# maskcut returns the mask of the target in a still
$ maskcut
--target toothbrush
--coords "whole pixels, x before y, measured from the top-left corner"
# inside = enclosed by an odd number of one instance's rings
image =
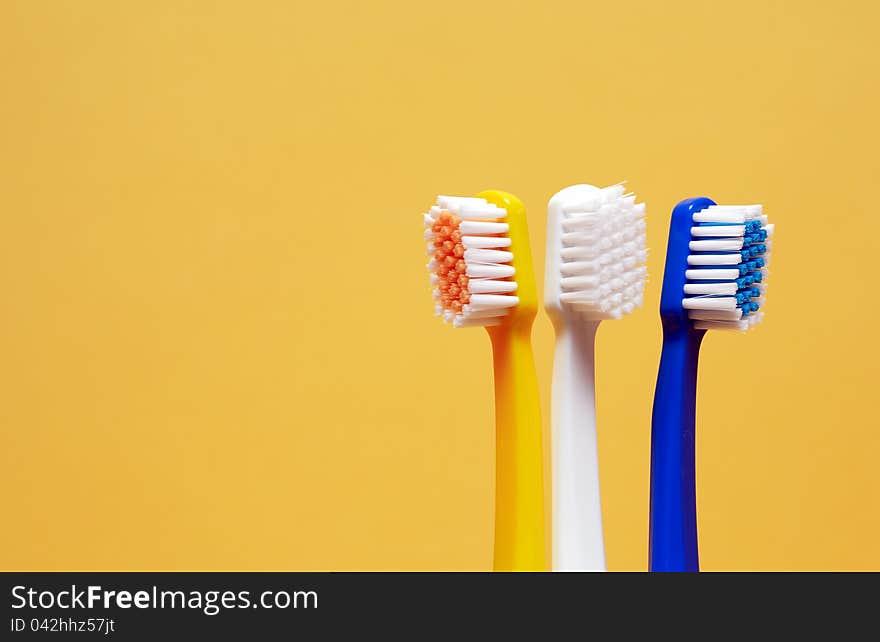
[[[651,571],[699,571],[695,481],[695,405],[698,358],[701,341],[708,329],[747,330],[762,320],[770,244],[773,228],[759,205],[735,206],[718,205],[707,197],[682,200],[672,212],[660,309],[663,331],[663,344],[653,408],[651,455],[651,486],[649,567]]]
[[[635,195],[626,194],[622,184],[600,189],[591,185],[575,185],[563,189],[550,199],[548,210],[545,286],[545,307],[554,325],[556,340],[552,387],[553,567],[554,571],[604,571],[606,567],[600,498],[595,409],[594,348],[596,331],[602,319],[618,319],[641,306],[646,274],[644,203],[635,204]]]
[[[514,196],[503,191],[484,191],[474,198],[442,196],[424,217],[430,260],[428,266],[434,291],[436,313],[455,327],[481,326],[487,329],[493,350],[496,430],[496,477],[494,569],[498,571],[547,571],[543,476],[542,437],[538,389],[530,338],[537,307],[537,297],[524,205]]]

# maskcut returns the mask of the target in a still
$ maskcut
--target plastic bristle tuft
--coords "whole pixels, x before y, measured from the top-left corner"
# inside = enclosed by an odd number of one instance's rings
[[[558,278],[553,280],[559,303],[567,309],[579,313],[583,318],[596,320],[620,318],[641,306],[646,276],[645,204],[636,202],[636,195],[627,193],[622,183],[601,189],[583,186],[570,197],[570,201],[562,203],[559,223]]]
[[[488,326],[498,325],[502,319],[520,301],[515,294],[517,285],[514,279],[513,254],[510,250],[509,225],[503,221],[507,212],[482,198],[439,196],[436,203],[424,217],[425,233],[430,259],[427,265],[435,301],[435,312],[455,327]]]
[[[773,225],[768,223],[760,205],[733,206],[729,205],[711,205],[693,215],[687,268],[682,304],[696,329],[748,330],[756,325],[763,317],[764,295],[766,291],[767,266],[770,258]]]

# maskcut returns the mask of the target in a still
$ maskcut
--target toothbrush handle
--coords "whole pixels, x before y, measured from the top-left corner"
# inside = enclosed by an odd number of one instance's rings
[[[538,386],[530,339],[531,327],[530,323],[526,325],[503,326],[491,328],[494,363],[496,429],[496,501],[494,567],[495,571],[548,571],[546,547],[542,442],[542,436]]]
[[[600,495],[596,424],[594,369],[594,350],[597,322],[586,323],[576,321],[557,324],[552,387],[553,553],[553,570],[558,571],[606,571]]]
[[[693,572],[699,571],[695,479],[695,414],[697,370],[700,344],[705,332],[682,327],[664,331],[663,346],[654,400],[652,424],[649,556],[650,571],[668,571]]]

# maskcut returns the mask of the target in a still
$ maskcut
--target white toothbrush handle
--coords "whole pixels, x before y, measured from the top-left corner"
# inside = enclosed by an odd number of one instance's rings
[[[606,571],[600,495],[596,427],[594,369],[594,346],[598,322],[575,321],[560,323],[556,329],[556,341],[552,388],[553,551],[553,571]]]

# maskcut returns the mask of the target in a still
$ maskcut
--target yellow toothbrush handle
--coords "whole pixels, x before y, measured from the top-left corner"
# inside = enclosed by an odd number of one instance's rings
[[[496,511],[494,567],[495,571],[545,571],[549,568],[545,550],[544,491],[541,421],[537,381],[530,340],[531,324],[526,327],[518,326],[493,328],[491,333],[494,361],[496,427]]]
[[[500,325],[487,328],[493,345],[496,419],[496,504],[494,570],[499,571],[549,571],[546,547],[542,430],[539,393],[531,344],[531,330],[537,310],[537,293],[524,206],[518,198],[508,192],[489,190],[477,195],[506,210],[509,228],[519,303],[504,319]]]

